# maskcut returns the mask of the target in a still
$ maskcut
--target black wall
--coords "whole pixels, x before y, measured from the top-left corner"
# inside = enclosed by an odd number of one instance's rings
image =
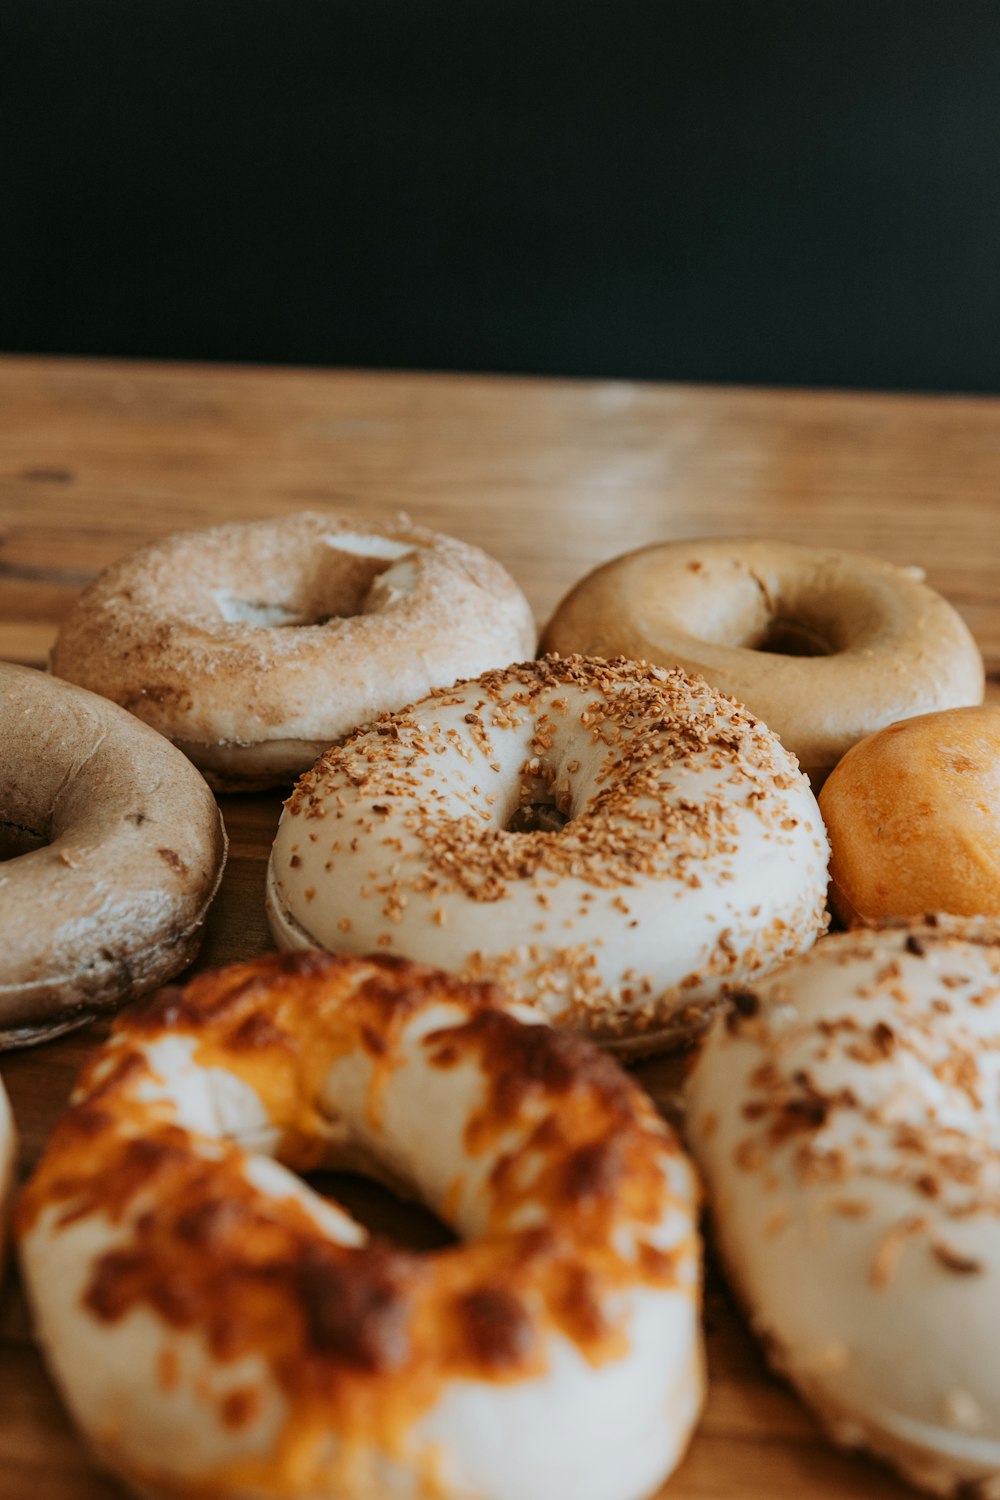
[[[0,344],[10,350],[932,389],[1000,391],[1000,5],[993,0],[378,0],[3,0],[0,4]]]

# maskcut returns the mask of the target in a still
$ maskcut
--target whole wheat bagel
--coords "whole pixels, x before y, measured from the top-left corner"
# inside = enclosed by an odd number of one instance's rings
[[[0,910],[4,935],[0,960],[0,1049],[40,1040],[82,1024],[96,1012],[140,995],[178,972],[196,955],[207,910],[221,877],[226,847],[224,827],[214,798],[198,771],[164,738],[106,699],[31,669],[0,663],[0,740],[4,747],[0,777],[0,853]]]

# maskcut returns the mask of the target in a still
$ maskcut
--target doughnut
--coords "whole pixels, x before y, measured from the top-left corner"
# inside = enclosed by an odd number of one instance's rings
[[[331,743],[365,721],[456,680],[533,653],[536,637],[531,608],[507,572],[479,549],[405,521],[370,525],[343,515],[304,513],[267,521],[231,524],[169,536],[109,566],[84,592],[62,626],[51,655],[52,672],[116,701],[178,745],[219,790],[248,790],[293,780]]]
[[[820,804],[831,842],[831,904],[845,925],[891,917],[917,917],[929,911],[966,915],[1000,915],[1000,711],[990,707],[973,707],[920,716],[893,724],[860,742],[840,762],[821,791]]]
[[[266,957],[202,976],[127,1013],[88,1065],[19,1206],[18,1231],[26,1283],[49,1365],[79,1425],[104,1461],[145,1496],[365,1500],[635,1500],[654,1492],[684,1450],[703,1397],[696,1183],[688,1160],[649,1100],[608,1055],[513,1010],[499,991],[389,957],[336,958],[314,953]],[[295,1173],[345,1164],[419,1195],[456,1234],[459,1243],[422,1254],[374,1237]]]
[[[279,948],[317,947],[354,952],[388,950],[476,978],[493,978],[549,1019],[623,1051],[646,1052],[683,1039],[701,1027],[723,991],[808,946],[825,926],[827,845],[816,801],[789,753],[743,708],[682,673],[624,661],[547,658],[466,681],[363,729],[322,757],[286,803],[269,864],[266,902]]]
[[[0,899],[4,938],[0,962],[0,1049],[46,1039],[83,1024],[98,1012],[146,992],[185,968],[197,952],[206,913],[220,881],[226,850],[225,831],[214,798],[199,773],[165,739],[107,700],[31,669],[0,663],[0,729],[5,765],[0,802]]]
[[[559,605],[543,636],[542,650],[640,658],[697,673],[764,719],[817,785],[853,743],[891,721],[934,710],[982,702],[985,672],[976,644],[955,609],[921,581],[922,573],[848,552],[751,539],[699,540],[655,544],[615,559],[583,578]]]
[[[1000,1030],[1000,927],[980,931],[941,921],[936,925],[836,934],[742,994],[710,1033],[688,1086],[687,1134],[707,1187],[714,1230],[725,1268],[774,1366],[797,1386],[839,1444],[866,1447],[901,1470],[908,1480],[939,1495],[992,1496],[1000,1473]]]

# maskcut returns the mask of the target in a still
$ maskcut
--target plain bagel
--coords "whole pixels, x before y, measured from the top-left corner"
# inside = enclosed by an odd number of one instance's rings
[[[221,878],[227,841],[218,808],[201,775],[165,739],[105,699],[31,669],[0,663],[0,728],[5,764],[0,810],[0,905],[3,915],[3,948],[0,957],[0,1049],[37,1041],[82,1024],[96,1012],[140,995],[177,973],[196,955],[206,912]]]
[[[798,1386],[838,1443],[869,1448],[899,1468],[910,1481],[942,1495],[993,1496],[1000,1465],[1000,954],[996,928],[940,921],[937,925],[835,935],[744,994],[711,1033],[689,1084],[687,1134],[707,1186],[715,1234],[727,1272],[772,1363]]]
[[[607,1055],[514,1013],[500,992],[393,959],[347,960],[314,953],[267,957],[199,978],[128,1012],[90,1062],[19,1206],[18,1225],[26,1283],[49,1364],[78,1423],[104,1460],[150,1500],[199,1495],[218,1500],[333,1500],[639,1500],[657,1490],[684,1450],[703,1398],[697,1189],[688,1160],[646,1096]],[[327,1165],[367,1171],[421,1196],[458,1235],[460,1243],[421,1255],[375,1237],[294,1174]]]
[[[374,525],[336,514],[303,513],[273,520],[225,525],[169,536],[112,564],[83,594],[62,625],[50,659],[53,672],[120,703],[176,743],[220,790],[242,790],[290,781],[334,741],[360,724],[445,684],[532,653],[536,637],[531,608],[503,567],[475,547],[402,520]]]
[[[685,674],[628,662],[546,658],[461,683],[367,727],[324,755],[287,802],[271,854],[266,897],[278,946],[357,952],[388,950],[479,978],[493,978],[547,1017],[619,1049],[646,1052],[681,1040],[700,1027],[723,992],[808,946],[825,926],[827,842],[814,796],[776,737],[738,705]]]
[[[1000,711],[989,705],[918,716],[886,727],[853,747],[826,780],[819,801],[831,844],[830,903],[845,926],[894,917],[916,919],[928,910],[968,916],[1000,915]]]
[[[962,619],[946,601],[922,582],[920,572],[850,552],[749,539],[700,539],[657,544],[619,557],[594,571],[575,586],[557,608],[543,636],[542,650],[644,659],[700,674],[717,688],[745,704],[776,733],[817,785],[853,743],[890,722],[935,710],[982,702],[985,675],[979,651]]]

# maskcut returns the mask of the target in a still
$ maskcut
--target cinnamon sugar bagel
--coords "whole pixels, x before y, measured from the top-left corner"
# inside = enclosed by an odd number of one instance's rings
[[[826,840],[814,797],[776,737],[737,704],[678,671],[573,657],[524,663],[441,691],[401,713],[384,717],[325,754],[297,786],[278,828],[268,874],[268,911],[278,946],[364,952],[382,949],[442,965],[473,978],[492,977],[548,1017],[622,1050],[647,1051],[676,1042],[700,1027],[722,992],[807,947],[825,926]]]
[[[504,568],[477,548],[402,520],[373,526],[343,515],[304,513],[273,520],[227,525],[169,536],[111,565],[83,594],[62,625],[50,659],[53,672],[118,702],[180,746],[218,790],[242,790],[290,781],[332,743],[358,725],[436,688],[534,652],[535,628],[529,605]]]
[[[26,1284],[49,1365],[77,1421],[104,1461],[146,1497],[211,1496],[213,1500],[386,1500],[638,1500],[656,1490],[682,1454],[701,1403],[700,1263],[694,1175],[676,1140],[641,1090],[603,1053],[514,1013],[499,992],[393,959],[348,960],[310,953],[232,966],[131,1010],[88,1064],[19,1207],[18,1227]],[[376,1238],[293,1174],[324,1165],[366,1170],[419,1194],[459,1236],[461,1243],[421,1255]]]
[[[920,572],[849,552],[750,539],[699,539],[653,545],[614,559],[580,581],[559,605],[543,636],[542,650],[642,658],[702,675],[716,688],[735,697],[770,726],[817,785],[853,743],[889,722],[934,710],[981,703],[985,676],[979,651],[958,612],[922,582]]]
[[[772,1362],[799,1387],[838,1443],[869,1448],[901,1470],[910,1481],[943,1496],[992,1497],[1000,1474],[1000,945],[997,925],[938,922],[934,925],[834,935],[741,995],[729,1017],[712,1030],[688,1086],[687,1135],[706,1181],[717,1242],[727,1271]]]
[[[96,1012],[138,996],[178,973],[196,954],[206,913],[221,877],[226,847],[225,831],[214,798],[199,773],[165,739],[105,699],[31,669],[0,663],[0,731],[4,761],[0,784],[0,908],[3,918],[3,946],[0,952],[0,1049],[41,1040],[85,1023]]]

